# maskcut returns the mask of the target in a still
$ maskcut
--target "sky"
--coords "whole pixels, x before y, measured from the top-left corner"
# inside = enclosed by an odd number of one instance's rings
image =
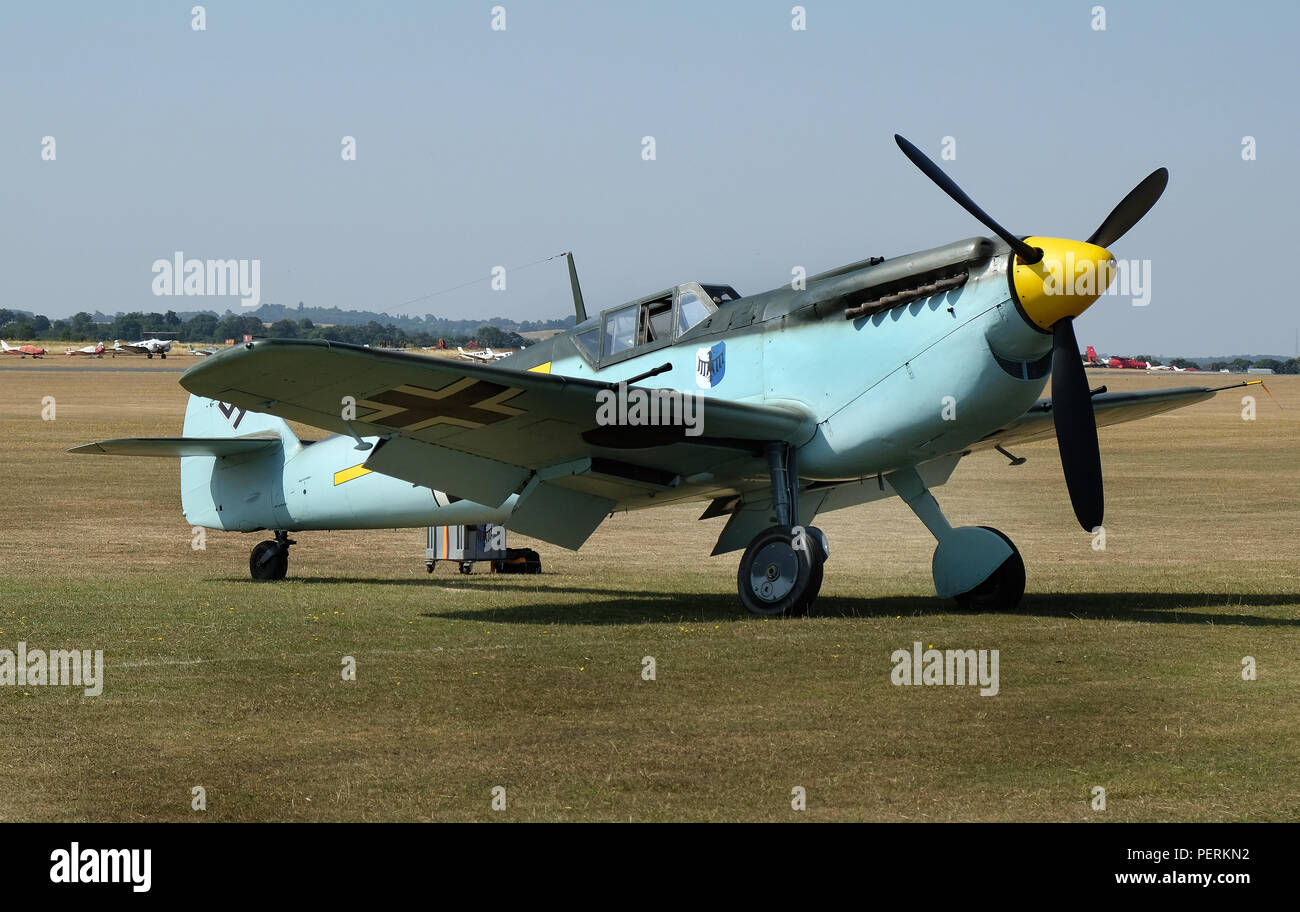
[[[1295,354],[1300,308],[1282,281],[1296,254],[1297,177],[1300,3],[1266,2],[807,2],[801,31],[788,2],[281,2],[204,4],[200,31],[189,1],[4,4],[0,22],[0,306],[65,317],[77,311],[241,310],[238,297],[154,295],[154,261],[184,257],[258,261],[261,301],[467,318],[551,319],[573,312],[564,260],[536,261],[572,249],[590,312],[686,281],[727,282],[746,295],[789,283],[795,266],[813,273],[874,255],[894,256],[986,232],[899,153],[892,134],[908,136],[1014,233],[1085,239],[1130,188],[1161,164],[1172,173],[1164,198],[1111,252],[1145,270],[1149,302],[1107,295],[1076,322],[1080,343],[1110,354]],[[496,266],[506,267],[504,291],[489,282]],[[505,8],[505,29],[493,29],[494,5]],[[355,160],[344,160],[344,136],[355,139]],[[1254,137],[1254,159],[1243,158],[1243,137]]]

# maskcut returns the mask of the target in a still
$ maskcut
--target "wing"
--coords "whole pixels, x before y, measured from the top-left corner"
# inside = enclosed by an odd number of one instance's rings
[[[432,358],[315,340],[263,340],[222,351],[188,369],[179,382],[192,393],[342,434],[381,438],[365,461],[366,468],[494,507],[519,494],[509,527],[566,547],[577,548],[611,511],[663,502],[727,489],[726,480],[757,472],[766,477],[761,448],[766,441],[784,440],[799,444],[810,438],[816,425],[811,415],[793,408],[733,402],[691,393],[631,389],[662,394],[661,405],[694,422],[631,427],[599,421],[601,406],[614,398],[614,384],[508,368],[508,362],[497,364]]]
[[[1218,391],[1248,385],[1244,383],[1220,388],[1192,387],[1098,394],[1091,399],[1097,426],[1102,427],[1137,420],[1196,403],[1213,397]],[[1055,434],[1051,399],[1042,399],[1029,408],[1024,415],[1010,424],[993,432],[970,448],[976,450],[1053,438]]]
[[[281,439],[277,436],[265,437],[225,438],[129,438],[108,440],[86,444],[72,448],[67,452],[81,454],[169,457],[208,456],[222,457],[258,452],[279,445]]]

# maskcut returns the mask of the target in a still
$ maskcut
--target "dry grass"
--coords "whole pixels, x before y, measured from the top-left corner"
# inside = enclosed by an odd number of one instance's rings
[[[823,594],[811,618],[765,622],[745,617],[733,593],[737,556],[707,558],[721,521],[695,522],[698,506],[613,518],[578,555],[539,544],[548,573],[527,579],[423,572],[423,530],[302,534],[285,584],[247,582],[247,551],[261,536],[209,533],[206,551],[195,551],[179,508],[175,462],[65,456],[66,447],[102,437],[179,434],[186,396],[159,360],[131,359],[128,373],[68,373],[63,355],[0,373],[6,512],[0,534],[0,647],[104,648],[108,670],[104,695],[91,699],[65,688],[0,688],[0,819],[183,820],[487,819],[1170,820],[1295,819],[1299,812],[1300,545],[1296,538],[1300,377],[1268,381],[1284,411],[1258,392],[1258,420],[1241,420],[1241,390],[1172,414],[1101,432],[1108,485],[1107,550],[1095,552],[1072,518],[1052,443],[1024,447],[1029,463],[1013,469],[993,453],[967,459],[938,497],[953,522],[996,525],[1018,542],[1029,570],[1029,595],[1018,613],[970,616],[931,596],[929,535],[899,502],[883,503],[819,517],[833,544]],[[984,699],[972,688],[896,688],[889,683],[890,652],[912,644],[1001,650],[1001,694]],[[1223,381],[1229,378],[1106,373],[1094,377],[1114,389]],[[1242,682],[1239,663],[1248,654],[1259,661],[1259,681]],[[357,657],[359,681],[340,681],[341,656]],[[189,810],[192,785],[208,789],[207,813]],[[508,811],[489,811],[490,788],[507,787]],[[1108,788],[1108,811],[1089,809],[1092,786]],[[790,811],[790,789],[807,788],[808,812]],[[56,397],[57,421],[40,420],[41,398]],[[641,680],[641,658],[656,657],[658,681]]]

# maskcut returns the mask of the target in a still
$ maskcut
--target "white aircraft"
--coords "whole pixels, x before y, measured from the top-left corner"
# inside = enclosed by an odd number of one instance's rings
[[[84,356],[102,358],[105,351],[104,343],[101,341],[94,345],[89,345],[79,348],[67,348],[64,353],[69,356]]]
[[[490,362],[503,359],[509,356],[510,353],[495,353],[491,348],[487,348],[480,350],[468,351],[463,348],[458,346],[457,351],[459,355],[467,360],[473,360],[485,362]]]
[[[123,344],[120,339],[116,341],[112,352],[126,354],[144,354],[151,359],[156,353],[165,360],[166,354],[171,350],[172,342],[155,338],[150,338],[134,343]]]
[[[206,357],[216,353],[218,349],[214,347],[209,347],[196,350],[192,345],[189,345],[187,354]]]

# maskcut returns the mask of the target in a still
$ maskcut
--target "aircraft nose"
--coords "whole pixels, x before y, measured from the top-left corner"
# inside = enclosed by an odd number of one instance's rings
[[[1043,256],[1037,263],[1026,264],[1013,253],[1010,280],[1012,291],[1025,317],[1040,329],[1048,330],[1061,319],[1078,316],[1106,291],[1115,276],[1116,262],[1109,251],[1097,245],[1067,239],[1028,237],[1026,243],[1043,251]]]

